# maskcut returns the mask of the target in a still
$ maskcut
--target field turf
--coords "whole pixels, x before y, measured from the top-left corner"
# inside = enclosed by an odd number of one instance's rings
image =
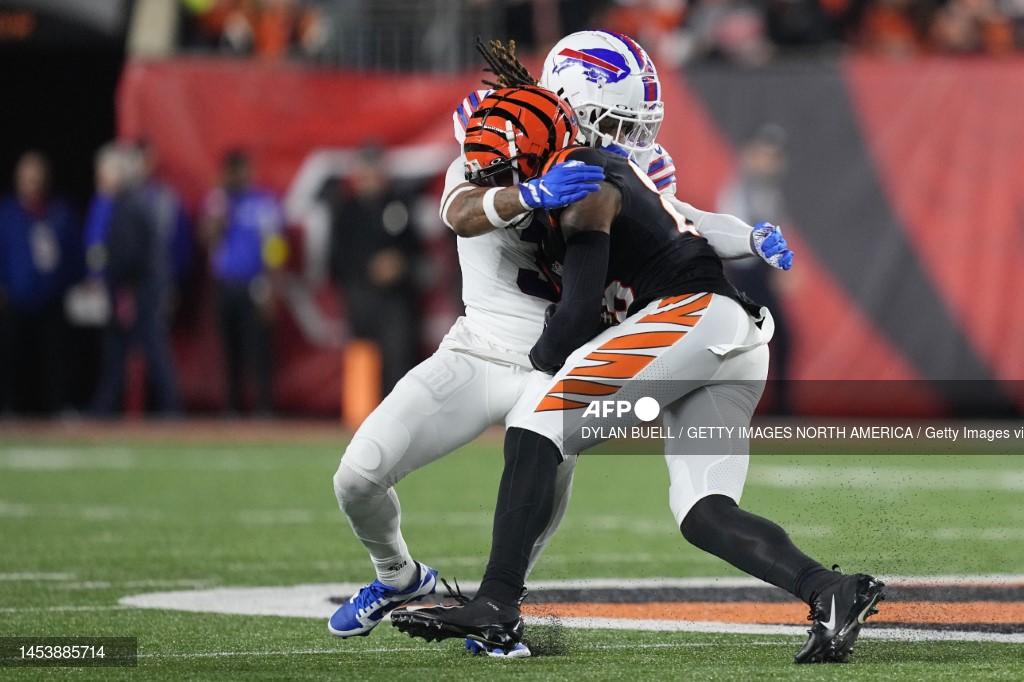
[[[329,637],[322,619],[223,615],[131,608],[117,603],[125,595],[172,590],[368,581],[372,575],[363,550],[338,512],[330,484],[343,439],[284,425],[272,443],[247,442],[244,424],[237,439],[189,437],[173,442],[173,432],[155,439],[111,432],[100,437],[0,432],[0,636],[99,635],[138,637],[140,656],[136,669],[2,669],[2,679],[228,679],[493,679],[789,679],[1024,679],[1024,644],[861,640],[852,663],[845,666],[796,667],[791,662],[800,637],[592,630],[534,626],[529,630],[540,655],[525,661],[498,661],[468,657],[459,642],[432,644],[406,638],[384,623],[370,637],[344,641]],[[1024,465],[1015,457],[818,456],[754,457],[743,506],[781,522],[806,552],[846,570],[905,575],[1021,573],[1024,562]],[[571,510],[532,579],[733,576],[738,572],[684,543],[667,507],[667,474],[660,456],[590,456],[580,462]],[[500,442],[490,437],[412,475],[400,485],[406,537],[417,558],[466,581],[479,579],[485,562],[500,461]]]

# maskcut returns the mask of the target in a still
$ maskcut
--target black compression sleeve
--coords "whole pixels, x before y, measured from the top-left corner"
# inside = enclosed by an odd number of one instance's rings
[[[682,535],[692,544],[726,561],[747,573],[788,591],[809,604],[824,587],[835,582],[840,576],[822,566],[795,546],[785,531],[773,522],[739,508],[733,500],[723,495],[715,494],[701,499],[692,507],[681,524]]]
[[[555,478],[561,457],[558,447],[548,438],[527,430],[513,427],[506,432],[504,450],[505,464],[500,483],[494,519],[491,552],[485,575],[477,595],[489,597],[504,604],[517,604],[525,581],[530,555],[537,540],[550,523],[554,507]]]
[[[569,354],[596,334],[600,326],[601,305],[610,249],[610,234],[598,231],[584,231],[575,233],[567,239],[562,278],[562,295],[556,311],[530,353],[531,363],[539,370],[553,372],[562,366]]]

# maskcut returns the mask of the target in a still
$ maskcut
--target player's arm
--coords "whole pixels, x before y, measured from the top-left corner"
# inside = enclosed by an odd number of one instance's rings
[[[792,267],[793,253],[789,248],[780,228],[764,221],[753,227],[733,215],[703,211],[672,196],[667,197],[676,210],[684,216],[708,242],[721,259],[734,259],[755,256],[759,257],[773,267],[788,271]]]
[[[460,237],[473,237],[481,235],[499,227],[509,227],[525,221],[531,209],[525,209],[520,200],[518,187],[488,188],[479,187],[467,182],[453,187],[452,192],[443,198],[441,209],[441,219]]]
[[[598,330],[609,257],[611,224],[621,208],[621,191],[611,183],[601,182],[599,190],[566,208],[560,216],[560,225],[566,240],[566,251],[563,264],[561,299],[540,337],[530,352],[531,362],[536,369],[552,373],[558,370],[573,351],[594,336]]]
[[[465,173],[460,159],[456,159],[448,169],[441,207],[441,219],[461,237],[478,236],[496,228],[525,227],[530,213],[536,209],[555,209],[563,207],[581,199],[598,188],[597,182],[605,178],[602,167],[572,161],[555,165],[541,176],[511,187],[480,187],[458,179]]]
[[[658,190],[672,205],[702,235],[721,259],[734,259],[757,256],[775,268],[787,270],[792,266],[793,252],[789,250],[780,228],[768,223],[761,223],[752,227],[734,215],[702,211],[676,198],[676,168],[672,157],[660,143],[655,149],[655,155],[647,169],[647,174]]]
[[[753,228],[742,220],[729,214],[715,213],[703,211],[670,195],[668,199],[680,214],[693,224],[697,231],[706,238],[719,257],[726,259],[742,258],[757,255],[753,252],[750,238]]]

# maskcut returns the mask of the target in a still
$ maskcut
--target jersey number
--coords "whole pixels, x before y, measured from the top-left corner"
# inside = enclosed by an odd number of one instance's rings
[[[646,174],[637,166],[631,162],[628,165],[650,191],[658,195],[660,201],[664,209],[673,219],[679,232],[698,235],[692,224],[674,207],[664,194],[658,191],[657,187],[647,174]]]

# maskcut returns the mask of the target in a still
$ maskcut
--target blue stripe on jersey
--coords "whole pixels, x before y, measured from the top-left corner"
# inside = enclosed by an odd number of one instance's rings
[[[467,128],[469,119],[464,112],[462,104],[460,104],[455,111],[459,118],[462,123],[463,128]]]
[[[476,91],[472,91],[469,95],[469,100],[471,105],[474,109],[478,106],[480,101],[477,95]]]
[[[650,164],[648,170],[648,174],[652,174],[656,172],[664,167],[666,162],[666,156],[661,156]]]
[[[675,176],[676,175],[672,174],[654,183],[659,190],[662,189],[675,180]]]

